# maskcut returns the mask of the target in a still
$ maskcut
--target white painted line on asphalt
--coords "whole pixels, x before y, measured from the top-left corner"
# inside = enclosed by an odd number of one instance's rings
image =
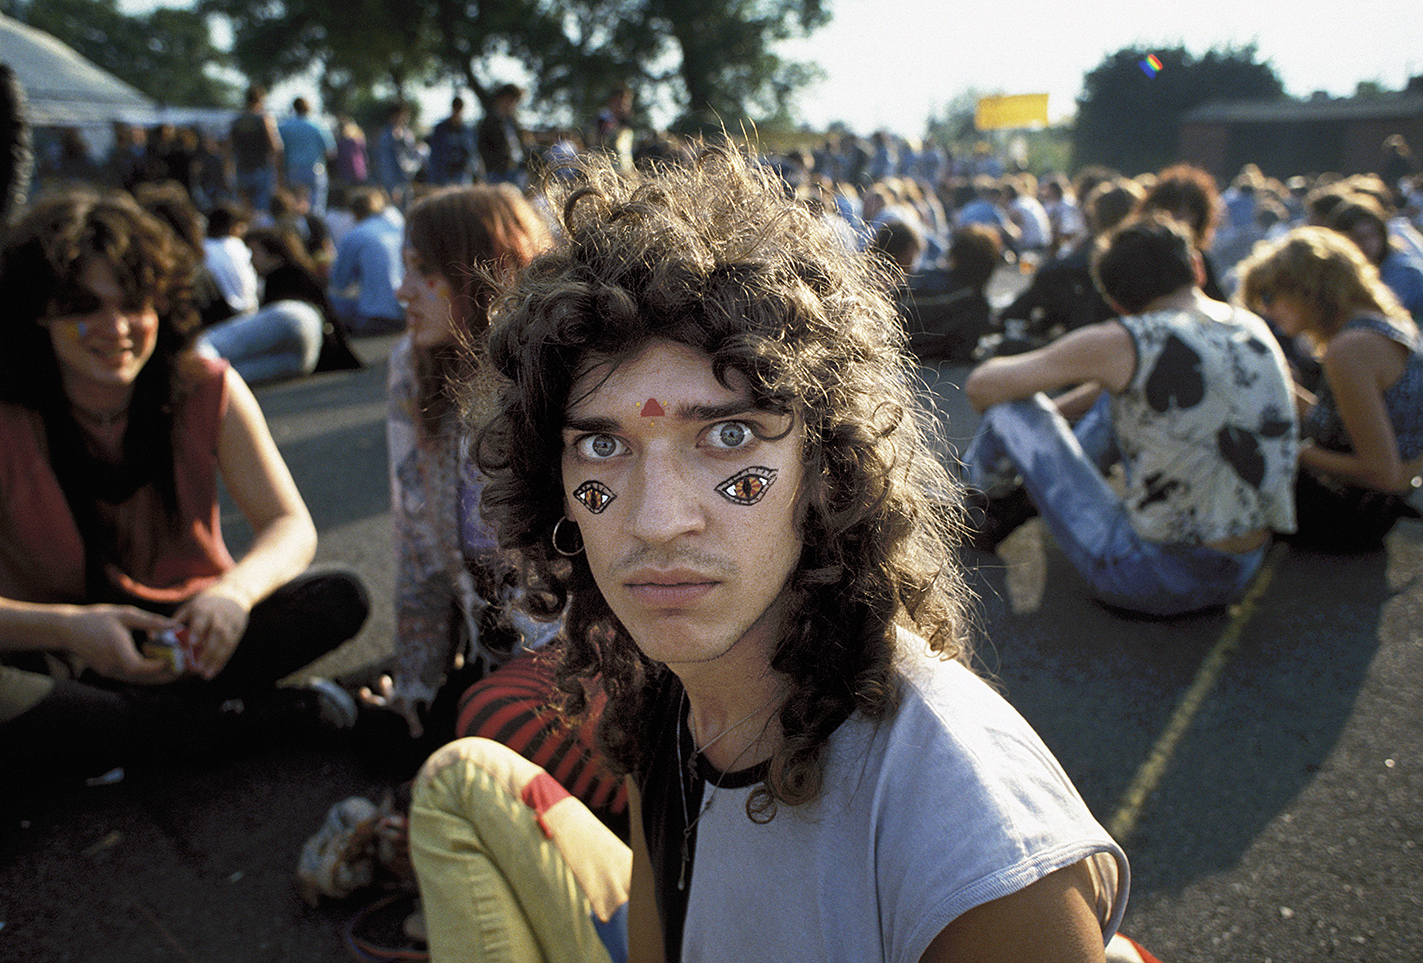
[[[1106,827],[1117,843],[1124,845],[1133,833],[1145,804],[1157,788],[1169,766],[1177,748],[1238,645],[1241,635],[1273,577],[1278,562],[1288,548],[1278,541],[1271,550],[1241,601],[1231,608],[1230,622],[1202,662],[1191,685],[1182,697],[1165,728],[1121,798],[1116,811]]]

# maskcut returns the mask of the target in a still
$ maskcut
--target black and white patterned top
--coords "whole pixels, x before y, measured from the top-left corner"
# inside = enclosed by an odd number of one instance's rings
[[[1293,489],[1298,453],[1298,431],[1287,366],[1277,342],[1259,317],[1242,309],[1222,305],[1213,315],[1199,309],[1170,310],[1120,318],[1134,341],[1138,364],[1128,388],[1113,399],[1113,425],[1127,469],[1126,503],[1136,532],[1148,540],[1173,544],[1204,544],[1266,528],[1286,532],[1295,530]]]

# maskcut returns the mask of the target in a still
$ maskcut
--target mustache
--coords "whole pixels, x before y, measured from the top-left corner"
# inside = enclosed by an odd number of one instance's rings
[[[720,578],[728,578],[738,573],[737,563],[727,558],[686,547],[642,546],[633,550],[617,562],[613,569],[615,574],[628,572],[643,568],[651,568],[667,570],[678,569],[691,569],[703,574]]]

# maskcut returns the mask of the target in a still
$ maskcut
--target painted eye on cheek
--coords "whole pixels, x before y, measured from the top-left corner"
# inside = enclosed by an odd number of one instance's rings
[[[587,510],[594,514],[601,514],[616,497],[615,493],[601,482],[594,480],[589,480],[577,487],[573,493],[574,498],[581,502]]]
[[[776,469],[758,466],[753,466],[745,469],[718,485],[717,492],[732,503],[742,505],[753,505],[763,497],[774,481],[778,473]]]

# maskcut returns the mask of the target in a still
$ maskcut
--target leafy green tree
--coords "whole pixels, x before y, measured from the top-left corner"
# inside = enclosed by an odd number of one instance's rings
[[[808,33],[830,21],[829,8],[819,0],[645,0],[646,21],[669,39],[679,57],[677,73],[682,85],[684,111],[676,126],[685,131],[703,131],[734,127],[743,117],[776,115],[786,109],[794,93],[817,75],[809,65],[785,61],[773,51],[777,42]]]
[[[1270,64],[1257,62],[1255,45],[1213,49],[1198,59],[1183,48],[1149,51],[1129,47],[1110,55],[1084,77],[1073,138],[1074,165],[1102,164],[1132,174],[1159,169],[1171,163],[1176,156],[1179,120],[1187,111],[1208,102],[1284,96],[1284,86]],[[1152,52],[1161,66],[1142,64]]]
[[[160,8],[144,15],[130,16],[120,10],[116,0],[31,0],[23,5],[12,1],[4,5],[6,13],[54,36],[91,61],[163,104],[193,107],[232,106],[237,100],[233,85],[209,74],[205,68],[223,65],[227,58],[214,46],[206,19],[192,9]]]
[[[319,66],[323,100],[334,110],[344,110],[349,99],[361,100],[363,94],[378,86],[387,84],[401,97],[409,84],[432,77],[434,64],[431,25],[423,4],[394,0],[282,0],[258,4],[246,0],[198,0],[201,12],[226,18],[233,34],[232,59],[236,68],[253,81],[268,86]]]
[[[830,16],[823,0],[504,0],[270,0],[200,0],[202,11],[227,17],[234,34],[233,58],[240,71],[267,84],[300,73],[317,63],[325,74],[324,93],[389,84],[399,93],[409,81],[459,78],[487,108],[497,80],[490,67],[497,55],[515,58],[532,77],[532,99],[545,114],[561,110],[578,117],[590,117],[612,85],[624,83],[642,94],[666,95],[678,105],[685,129],[724,124],[733,129],[743,118],[782,114],[796,92],[814,76],[811,66],[784,60],[773,52],[775,43],[825,24]]]

